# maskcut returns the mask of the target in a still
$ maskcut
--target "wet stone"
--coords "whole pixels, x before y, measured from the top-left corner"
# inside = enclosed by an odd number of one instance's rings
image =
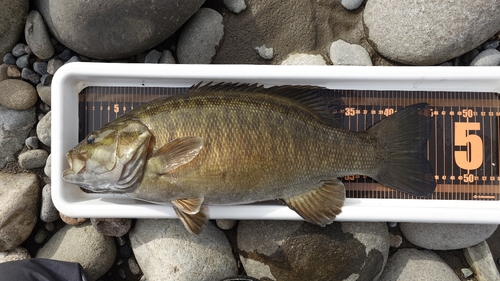
[[[17,59],[12,53],[8,53],[6,54],[5,54],[3,58],[3,62],[10,65],[15,65],[16,63]]]
[[[48,152],[42,149],[32,149],[34,150],[29,150],[20,154],[19,157],[19,161],[18,159],[19,165],[24,169],[28,169],[26,170],[44,167],[45,164],[48,156]]]
[[[37,73],[32,70],[28,68],[23,68],[21,72],[21,76],[23,79],[28,81],[32,83],[32,84],[36,84],[40,83],[40,77]]]
[[[19,57],[23,55],[27,54],[25,48],[26,45],[22,43],[17,43],[12,49],[12,55],[16,56],[14,57]]]
[[[33,65],[33,70],[40,75],[43,75],[48,73],[47,70],[48,65],[47,62],[34,62]]]
[[[15,63],[20,69],[27,68],[29,65],[29,54],[25,54],[27,55],[19,56],[21,57],[17,58]]]

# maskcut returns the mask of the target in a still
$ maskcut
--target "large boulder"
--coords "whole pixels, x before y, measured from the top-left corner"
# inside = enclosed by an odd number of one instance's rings
[[[11,50],[18,41],[22,34],[28,12],[29,4],[29,0],[0,0],[0,59],[7,53],[11,51]]]

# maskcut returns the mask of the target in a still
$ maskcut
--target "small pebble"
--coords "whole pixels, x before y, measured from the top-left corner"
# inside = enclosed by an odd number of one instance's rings
[[[146,56],[144,60],[144,63],[158,63],[160,58],[162,54],[162,53],[158,52],[160,51],[155,50],[151,50]]]
[[[38,138],[35,136],[30,136],[32,137],[28,137],[25,141],[25,144],[28,149],[37,149],[39,145],[38,144]]]
[[[29,253],[25,248],[18,246],[12,250],[3,252],[0,252],[0,263],[11,261],[15,261],[27,259],[30,259],[31,257]]]
[[[169,50],[164,50],[159,60],[159,63],[170,64],[174,64],[176,63],[175,59],[172,54]]]
[[[51,178],[51,154],[50,154],[47,159],[44,169],[44,172],[47,177]]]
[[[49,32],[42,17],[38,11],[32,10],[27,17],[24,32],[26,41],[34,55],[43,60],[49,59],[54,53],[54,49]]]
[[[47,62],[34,62],[33,65],[33,70],[40,75],[43,75],[48,73],[47,70],[48,65]]]
[[[114,264],[118,266],[119,266],[123,264],[124,263],[123,259],[119,258],[121,259],[118,259],[116,263]]]
[[[397,226],[399,224],[396,222],[389,222],[387,223],[390,228],[393,228]]]
[[[469,66],[498,66],[500,63],[500,53],[498,50],[494,49],[486,49],[478,54],[472,61]]]
[[[470,65],[474,58],[478,55],[479,55],[480,51],[477,49],[473,49],[462,56],[462,61],[463,65]]]
[[[473,272],[468,268],[462,268],[461,271],[463,275],[463,278],[467,279],[468,278],[472,276],[473,274]]]
[[[47,64],[47,72],[52,75],[54,75],[59,68],[64,64],[61,59],[57,58],[56,58],[49,60]]]
[[[50,232],[54,231],[55,227],[55,224],[52,222],[46,222],[45,225],[45,229],[46,229]]]
[[[38,96],[36,93],[36,89],[30,84],[24,81],[15,79],[7,79],[0,82],[0,104],[7,108],[15,110],[23,110],[27,109],[31,107],[37,102]]]
[[[326,65],[324,58],[320,55],[307,54],[303,54],[299,53],[301,54],[291,54],[283,61],[282,61],[281,65]]]
[[[120,246],[124,246],[126,244],[126,240],[124,236],[119,236],[121,237],[115,237],[119,245]]]
[[[40,114],[42,114],[42,116],[40,116],[39,120],[49,112],[50,112],[51,109],[50,106],[44,103],[40,103],[39,106]]]
[[[55,207],[52,200],[51,193],[51,187],[48,183],[43,187],[42,192],[42,199],[40,215],[40,219],[45,222],[53,222],[59,219],[59,213],[57,209]]]
[[[330,58],[334,66],[335,65],[343,65],[366,66],[372,66],[372,62],[370,56],[366,50],[361,45],[353,44],[348,43],[342,40],[337,40],[331,44],[330,49]]]
[[[219,219],[217,219],[216,222],[217,226],[221,229],[223,230],[227,230],[231,229],[237,224],[237,220]]]
[[[17,43],[12,49],[12,55],[16,56],[14,57],[19,57],[23,55],[27,54],[25,47],[26,45],[22,43]]]
[[[263,45],[259,47],[255,47],[255,49],[261,57],[267,60],[269,60],[273,59],[274,55],[274,51],[272,47],[267,47],[264,45]]]
[[[500,41],[488,41],[482,44],[483,49],[497,49],[500,45]]]
[[[118,254],[122,257],[127,259],[131,257],[133,253],[131,247],[129,245],[125,245],[121,247],[120,247],[118,251]]]
[[[118,273],[118,275],[121,277],[119,278],[126,279],[126,275],[124,270],[123,268],[119,268]]]
[[[17,66],[13,65],[9,65],[7,69],[7,74],[9,78],[17,78],[21,77],[21,73]]]
[[[77,56],[72,56],[71,58],[66,61],[66,63],[79,62],[81,61],[79,57]]]
[[[71,51],[67,48],[63,50],[58,56],[62,61],[67,61],[73,56]]]
[[[27,54],[22,56],[21,56],[17,58],[15,63],[20,69],[27,68],[29,65],[29,55]]]
[[[18,162],[21,167],[21,168],[29,170],[30,169],[40,168],[44,167],[45,164],[48,156],[48,152],[42,149],[36,149],[32,150],[29,150],[24,152],[20,154],[18,158]]]
[[[389,239],[390,247],[397,248],[399,248],[402,243],[403,240],[401,236],[399,235],[395,235],[390,233]]]
[[[36,233],[34,239],[35,243],[40,244],[41,244],[47,239],[48,235],[48,231],[44,228],[40,228]]]
[[[9,78],[8,73],[8,68],[11,67],[10,65],[3,63],[4,64],[0,64],[0,82]]]
[[[223,2],[227,9],[232,12],[236,14],[240,13],[242,11],[247,9],[247,7],[244,0],[224,0]]]
[[[129,268],[134,276],[140,274],[141,271],[140,268],[137,263],[134,259],[130,258],[128,261]]]
[[[10,65],[15,65],[16,63],[17,59],[12,53],[8,53],[6,54],[5,54],[3,58],[3,62]]]
[[[128,233],[131,227],[132,221],[131,219],[122,218],[91,218],[91,222],[93,226],[97,231],[103,235],[108,236],[122,236]]]
[[[89,219],[87,218],[72,218],[65,215],[61,213],[59,213],[59,215],[63,222],[69,225],[70,225],[74,226],[79,225],[87,221]]]
[[[36,133],[39,140],[41,142],[46,145],[50,147],[51,145],[51,112],[48,112],[39,122],[36,127]]]
[[[21,76],[24,80],[28,80],[29,81],[33,84],[37,84],[40,83],[40,77],[37,73],[32,70],[28,68],[23,68],[21,72]]]
[[[44,85],[41,83],[36,86],[36,90],[38,94],[38,95],[43,102],[48,105],[51,106],[51,87],[46,85]]]
[[[25,45],[24,48],[26,54],[33,54],[31,48],[27,45]]]
[[[40,80],[41,84],[47,86],[51,84],[53,77],[53,75],[49,74],[45,74],[41,76]]]
[[[360,7],[363,2],[363,0],[341,0],[341,3],[344,8],[348,10],[354,10]]]

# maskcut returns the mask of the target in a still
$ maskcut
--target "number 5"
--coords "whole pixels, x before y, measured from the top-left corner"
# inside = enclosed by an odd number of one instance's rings
[[[454,143],[455,146],[466,146],[466,151],[455,151],[454,154],[456,164],[462,169],[469,170],[473,170],[478,169],[482,165],[483,159],[483,143],[481,138],[477,135],[472,134],[468,134],[468,131],[475,130],[480,130],[480,123],[476,122],[455,122]]]

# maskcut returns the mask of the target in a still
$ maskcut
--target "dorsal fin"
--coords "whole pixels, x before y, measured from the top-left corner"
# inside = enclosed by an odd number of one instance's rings
[[[203,81],[190,88],[188,92],[192,93],[213,92],[222,92],[226,91],[252,93],[262,93],[275,96],[280,97],[297,102],[301,107],[317,116],[319,120],[329,125],[340,127],[340,114],[332,114],[332,111],[339,112],[343,107],[342,95],[340,92],[322,87],[305,85],[292,85],[274,86],[266,89],[263,85],[242,83],[221,83],[213,84],[212,82],[202,85]]]

